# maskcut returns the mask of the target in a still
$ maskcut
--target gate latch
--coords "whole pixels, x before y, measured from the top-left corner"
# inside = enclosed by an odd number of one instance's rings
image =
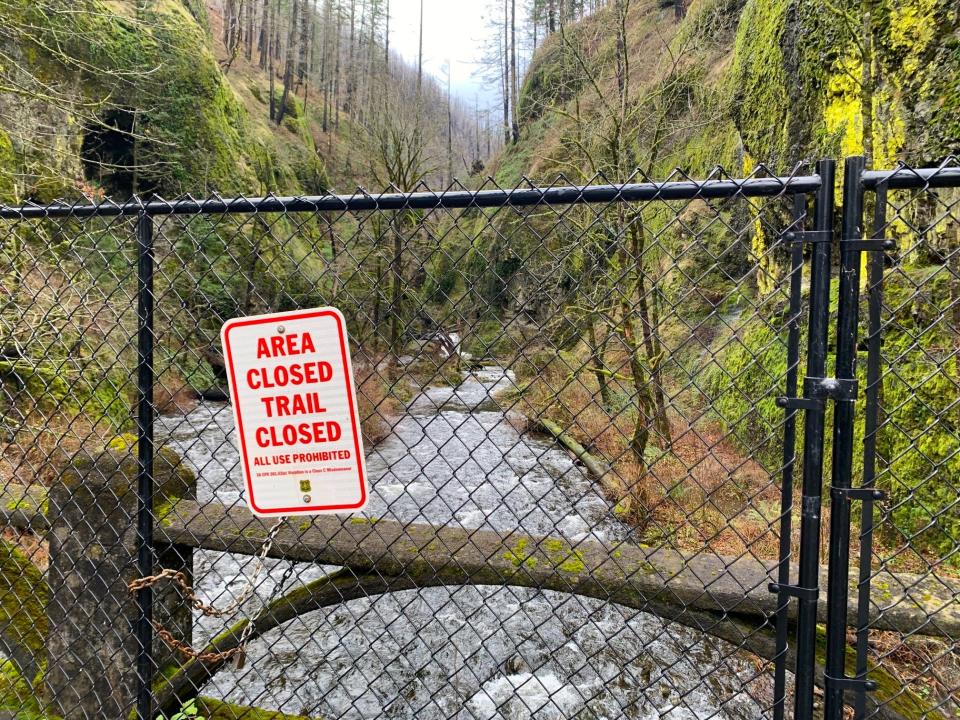
[[[777,406],[785,409],[800,410],[814,410],[823,408],[823,403],[822,399],[808,398],[782,397],[778,397],[774,400]]]
[[[887,238],[876,238],[870,239],[852,238],[841,240],[840,245],[841,249],[847,248],[862,251],[877,251],[886,252],[896,250],[897,246],[894,240]]]
[[[815,243],[824,242],[828,243],[832,242],[833,236],[833,232],[828,230],[822,230],[818,231],[810,230],[790,230],[783,233],[780,237],[781,241],[786,244],[795,243]]]
[[[824,674],[824,679],[826,684],[840,689],[858,692],[870,692],[875,691],[878,687],[876,681],[865,678],[838,677],[834,677]]]
[[[868,487],[845,488],[841,487],[832,487],[830,492],[832,499],[839,500],[845,499],[849,501],[859,500],[864,502],[877,501],[883,501],[886,497],[886,493],[876,488]]]
[[[775,402],[778,407],[796,410],[819,410],[824,408],[824,400],[828,398],[836,400],[856,400],[858,384],[856,379],[821,378],[807,377],[804,381],[804,397],[776,397]]]
[[[768,584],[768,591],[775,594],[783,593],[788,596],[813,602],[817,600],[819,596],[819,587],[807,588],[798,586],[775,583]]]

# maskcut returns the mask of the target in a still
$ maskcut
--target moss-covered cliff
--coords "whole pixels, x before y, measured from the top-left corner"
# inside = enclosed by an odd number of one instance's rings
[[[292,99],[288,122],[277,128],[251,98],[267,86],[267,77],[222,72],[203,3],[185,0],[160,0],[148,3],[119,0],[99,0],[22,2],[3,4],[2,18],[9,28],[7,53],[20,63],[3,69],[15,91],[0,94],[0,199],[46,201],[90,191],[121,198],[134,192],[173,196],[185,193],[321,192],[329,182],[301,103]]]
[[[673,8],[660,9],[656,3],[633,3],[627,26],[630,89],[632,149],[637,165],[660,174],[676,166],[701,173],[720,163],[732,172],[741,172],[745,159],[789,170],[798,160],[868,153],[879,168],[898,160],[928,164],[960,150],[960,6],[949,0],[693,0],[682,22],[675,22]],[[577,137],[577,124],[602,123],[610,109],[600,102],[583,68],[588,66],[604,92],[617,90],[612,9],[607,8],[577,25],[547,39],[531,63],[520,100],[521,141],[504,152],[499,163],[499,178],[508,182],[524,173],[545,177],[589,164],[570,138]],[[667,89],[684,100],[678,108],[661,108],[670,125],[657,139],[654,163],[647,163],[652,148],[650,109],[661,103]]]

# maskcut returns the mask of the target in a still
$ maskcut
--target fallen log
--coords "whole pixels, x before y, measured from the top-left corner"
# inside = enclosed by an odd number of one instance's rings
[[[556,441],[570,452],[586,469],[589,475],[599,482],[605,494],[615,504],[614,511],[619,517],[628,516],[634,508],[633,497],[620,479],[612,470],[608,464],[597,458],[588,451],[557,423],[546,418],[542,418],[533,426],[542,430],[553,437]]]

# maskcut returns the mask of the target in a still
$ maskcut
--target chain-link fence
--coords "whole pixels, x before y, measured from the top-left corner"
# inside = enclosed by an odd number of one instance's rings
[[[816,590],[826,576],[827,543],[820,543],[822,467],[832,459],[824,437],[838,394],[823,384],[827,369],[834,182],[831,162],[778,179],[761,168],[747,179],[633,178],[624,185],[485,187],[368,195],[29,207],[1,213],[0,396],[4,533],[0,587],[1,709],[23,717],[197,716],[209,718],[526,717],[809,717],[823,685],[825,607]],[[954,711],[956,644],[956,387],[956,226],[951,251],[917,262],[931,244],[868,256],[886,263],[884,346],[882,409],[875,474],[858,458],[855,469],[892,494],[872,537],[877,560],[863,617],[854,584],[845,626],[870,628],[869,677],[879,684],[860,709],[885,717],[946,717]],[[227,318],[329,304],[347,316],[371,501],[362,513],[264,523],[246,510],[218,330]],[[946,229],[952,203],[921,219],[900,209],[885,220]],[[924,191],[897,191],[882,201],[906,209]],[[905,681],[918,674],[938,680],[913,689]]]

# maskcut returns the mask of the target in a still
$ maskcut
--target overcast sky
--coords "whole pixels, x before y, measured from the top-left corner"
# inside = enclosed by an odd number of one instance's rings
[[[453,92],[472,105],[474,97],[478,95],[481,108],[495,102],[497,89],[475,75],[483,53],[483,47],[487,33],[487,0],[424,0],[424,71],[436,77],[444,86],[446,82],[445,66],[449,60],[452,71],[451,83]],[[390,46],[415,67],[418,53],[420,0],[390,0]]]

